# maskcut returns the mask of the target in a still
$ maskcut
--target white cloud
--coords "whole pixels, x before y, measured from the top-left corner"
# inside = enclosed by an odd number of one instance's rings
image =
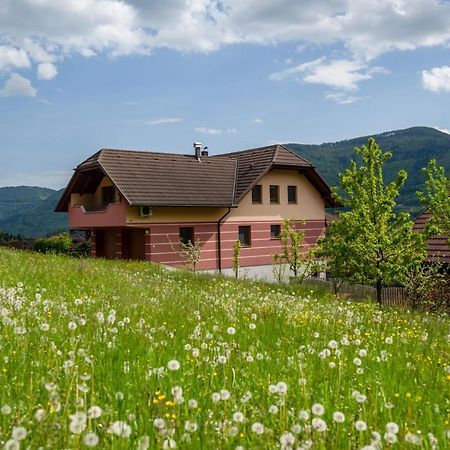
[[[435,128],[437,130],[450,135],[450,129],[438,127],[439,126],[435,126],[432,128]]]
[[[212,128],[204,127],[196,127],[198,128],[194,128],[194,131],[199,133],[213,135],[219,135],[223,133],[223,130],[221,129]]]
[[[37,90],[34,88],[29,80],[16,73],[12,73],[9,78],[5,83],[3,88],[0,91],[0,96],[17,96],[34,97],[36,96]]]
[[[440,67],[436,67],[428,71],[422,71],[422,82],[424,89],[434,92],[445,91],[450,92],[450,66],[444,66]]]
[[[264,120],[260,118],[255,118],[251,120],[254,123],[260,124],[264,123]]]
[[[142,122],[146,125],[153,125],[168,124],[177,123],[181,121],[181,119],[179,118],[162,118],[158,119]]]
[[[56,77],[57,73],[58,73],[57,69],[55,65],[51,63],[42,63],[38,65],[38,78],[42,80],[50,80]]]
[[[324,58],[320,58],[270,75],[270,79],[278,81],[293,78],[298,81],[302,81],[306,83],[320,84],[346,91],[354,91],[358,90],[358,83],[362,81],[371,79],[373,74],[386,72],[383,68],[377,67],[369,67],[365,62],[340,59],[342,60],[334,60],[327,62]]]
[[[75,53],[87,57],[102,54],[112,57],[134,54],[149,54],[154,48],[169,48],[181,51],[211,52],[229,44],[243,43],[261,45],[275,45],[286,42],[294,43],[298,48],[311,45],[322,47],[341,42],[349,52],[348,61],[367,61],[387,51],[405,50],[438,45],[444,46],[450,44],[450,2],[440,0],[290,0],[171,0],[1,0],[0,5],[0,45],[7,48],[0,56],[0,66],[7,69],[28,68],[30,64],[55,63]],[[366,73],[356,70],[362,77]],[[353,85],[351,79],[346,85]]]
[[[235,134],[239,132],[236,128],[220,129],[204,127],[205,126],[201,127],[194,128],[194,131],[199,133],[213,135],[220,135],[224,133],[227,134]]]
[[[5,71],[10,69],[21,68],[30,68],[31,64],[26,51],[11,46],[5,45],[0,45],[0,72]]]
[[[334,101],[339,104],[351,104],[362,99],[364,97],[349,95],[345,92],[325,92],[325,95],[324,93],[326,99]]]

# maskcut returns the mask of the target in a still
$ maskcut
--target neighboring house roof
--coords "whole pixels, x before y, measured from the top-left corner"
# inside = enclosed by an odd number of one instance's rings
[[[325,200],[326,206],[334,206],[330,189],[310,163],[281,145],[274,145],[265,147],[220,155],[202,157],[200,161],[193,155],[105,149],[101,150],[77,166],[75,172],[57,206],[56,211],[67,211],[71,192],[86,193],[94,191],[104,175],[108,176],[130,205],[142,206],[191,207],[232,207],[237,205],[247,192],[272,168],[288,168],[298,170],[306,176],[321,194]]]
[[[434,236],[427,241],[427,253],[426,262],[440,262],[446,264],[450,264],[450,253],[449,236],[445,235],[437,235],[439,236]],[[431,212],[428,209],[419,214],[419,215],[414,222],[414,231],[423,232],[428,221],[432,216]]]

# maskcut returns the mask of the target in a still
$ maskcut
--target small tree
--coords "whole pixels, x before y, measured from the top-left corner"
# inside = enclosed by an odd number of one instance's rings
[[[293,273],[294,278],[301,282],[315,271],[316,265],[312,252],[303,252],[305,232],[302,230],[298,230],[294,219],[285,219],[282,224],[281,232],[279,237],[281,245],[281,254],[277,255],[274,255],[274,261],[277,260],[278,264],[287,264],[289,268],[289,271]]]
[[[236,241],[233,247],[233,268],[236,279],[237,278],[239,277],[240,260],[241,244],[240,240],[236,240]]]
[[[423,235],[413,232],[413,224],[408,213],[396,213],[394,209],[399,191],[406,181],[407,173],[401,169],[394,181],[388,184],[384,183],[383,170],[384,163],[392,156],[390,152],[383,153],[373,138],[369,138],[368,145],[355,148],[355,153],[361,157],[362,162],[359,166],[355,161],[350,161],[350,167],[339,175],[340,186],[332,190],[336,200],[348,210],[339,214],[340,220],[333,222],[327,230],[322,255],[328,258],[330,264],[338,273],[350,275],[352,280],[376,285],[378,303],[381,303],[382,286],[394,282],[401,282],[407,272],[421,263],[425,254]],[[346,263],[340,262],[340,258],[346,258]]]
[[[279,283],[284,280],[286,266],[281,255],[277,254],[274,254],[273,256],[272,271],[274,279],[275,280]]]
[[[201,246],[199,241],[192,243],[190,240],[186,243],[180,241],[180,257],[191,270],[196,271],[196,267],[200,259],[201,253]]]
[[[429,161],[427,167],[423,169],[426,178],[425,183],[425,191],[417,193],[420,200],[425,206],[429,208],[432,214],[431,218],[427,223],[425,231],[427,235],[443,234],[447,235],[450,243],[450,176],[447,177],[443,167],[438,167],[435,159]]]

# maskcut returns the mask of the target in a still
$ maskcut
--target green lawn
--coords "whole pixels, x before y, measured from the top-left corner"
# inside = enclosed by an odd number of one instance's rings
[[[326,449],[385,448],[403,448],[448,448],[450,444],[449,404],[450,380],[450,317],[379,308],[373,304],[352,304],[296,288],[169,271],[147,263],[73,259],[0,249],[0,445],[6,448],[55,449],[83,448],[146,449],[164,448],[201,449],[291,449],[303,448]]]

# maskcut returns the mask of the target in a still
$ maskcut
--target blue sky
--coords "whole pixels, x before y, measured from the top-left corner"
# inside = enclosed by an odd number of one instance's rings
[[[322,143],[417,125],[433,126],[450,130],[450,2],[435,0],[280,0],[276,2],[267,0],[165,0],[65,0],[0,0],[0,186],[27,184],[62,188],[75,165],[102,147],[190,153],[194,139],[207,145],[213,154],[280,142]]]

